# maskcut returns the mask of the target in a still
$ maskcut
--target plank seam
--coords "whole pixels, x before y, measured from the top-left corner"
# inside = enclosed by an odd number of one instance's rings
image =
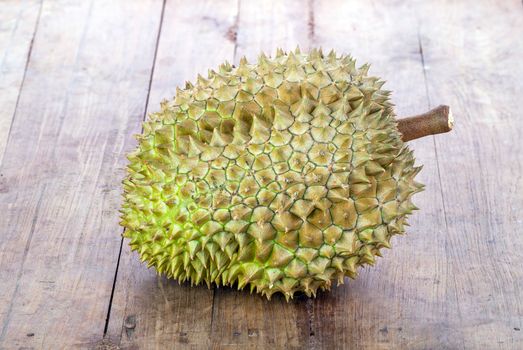
[[[418,46],[418,51],[420,56],[422,68],[424,84],[425,92],[427,100],[427,105],[428,109],[430,109],[432,104],[431,101],[428,88],[427,73],[426,66],[423,49],[420,32],[419,31],[419,27],[417,32]]]
[[[441,176],[440,163],[438,155],[436,140],[433,134],[432,138],[434,146],[436,162],[436,166],[438,175],[438,179],[440,187],[440,193],[442,204],[446,230],[448,231],[448,227],[447,210],[445,205],[442,180]],[[421,59],[425,87],[427,100],[427,106],[430,110],[432,104],[430,98],[428,86],[427,72],[425,62],[421,37],[418,27],[418,38],[419,52]]]
[[[148,92],[146,98],[144,113],[142,120],[145,121],[147,116],[149,102],[153,79],[156,66],[156,63],[159,45],[162,30],[165,11],[166,5],[166,0],[163,0],[161,12],[160,17],[160,21],[155,45],[155,49],[153,59],[148,87]],[[143,127],[142,130],[143,132]]]
[[[308,348],[311,349],[316,349],[317,347],[317,339],[315,338],[314,321],[315,323],[314,303],[313,298],[312,300],[309,296],[306,302],[306,310],[308,321]]]
[[[306,302],[306,310],[308,325],[307,323],[308,331],[307,337],[308,341],[308,349],[316,349],[318,341],[316,337],[315,326],[315,322],[314,303],[310,296]],[[314,0],[308,0],[307,4],[308,8],[308,17],[307,21],[308,31],[308,43],[310,49],[314,45],[316,32],[315,25],[315,20],[314,7],[315,5]]]
[[[237,3],[237,12],[235,20],[233,26],[235,32],[234,39],[233,59],[234,60],[236,60],[237,51],[238,47],[238,34],[239,28],[240,14],[241,4],[241,0],[238,0]]]
[[[236,17],[234,21],[233,27],[235,32],[234,39],[233,62],[236,61],[236,58],[238,46],[238,36],[240,19],[241,7],[241,0],[237,0],[237,8]],[[209,344],[209,348],[212,348],[213,336],[214,328],[214,320],[216,312],[216,301],[217,297],[216,286],[213,286],[212,306],[211,310],[210,333],[209,332],[210,339]]]
[[[315,39],[315,26],[314,5],[314,0],[308,0],[308,19],[307,23],[308,27],[308,36],[309,46],[310,46],[314,43]]]
[[[214,324],[214,320],[216,311],[215,303],[216,287],[213,287],[212,305],[211,314],[210,330],[211,340],[212,342],[212,336]]]
[[[433,134],[432,139],[435,156],[438,181],[440,187],[439,191],[441,200],[445,225],[445,230],[448,234],[449,228],[447,214],[447,209],[445,204],[441,174],[440,162],[438,152],[436,140],[435,136]],[[423,50],[423,47],[420,32],[418,27],[418,32],[417,34],[418,38],[419,52],[421,59],[424,81],[425,88],[427,100],[427,106],[429,110],[431,107],[431,102],[428,85],[427,72]],[[448,255],[448,246],[447,239],[445,239],[445,251]],[[448,276],[449,270],[449,266],[447,262],[447,270],[446,272]]]
[[[7,150],[12,130],[16,117],[18,109],[20,99],[22,91],[24,86],[28,68],[32,53],[33,46],[39,24],[40,19],[43,5],[43,0],[41,0],[36,19],[32,37],[30,42],[26,60],[24,68],[24,71],[20,85],[11,122],[8,132],[5,147],[0,158],[0,167],[2,166],[4,157]]]
[[[150,75],[148,85],[148,90],[145,102],[143,115],[142,120],[145,121],[147,116],[148,104],[149,106],[150,93],[154,76],[159,45],[162,30],[165,11],[166,4],[166,0],[163,0],[162,5],[158,30],[155,45]],[[103,336],[105,338],[107,334],[109,325],[112,306],[113,301],[116,287],[117,280],[123,246],[124,239],[123,234],[125,230],[122,230],[122,237],[120,243],[119,251],[114,275],[112,288],[109,300],[109,303],[104,327]],[[143,126],[142,129],[143,132]],[[120,338],[121,341],[121,335]]]

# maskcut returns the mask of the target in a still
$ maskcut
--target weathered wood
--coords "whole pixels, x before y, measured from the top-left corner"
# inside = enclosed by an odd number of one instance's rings
[[[325,27],[340,34],[342,25],[350,27],[355,57],[379,56],[389,64],[382,66],[391,85],[399,111],[418,99],[418,109],[422,105],[424,80],[417,67],[423,66],[423,75],[427,77],[430,103],[444,102],[452,105],[459,126],[453,133],[435,137],[438,150],[434,153],[427,139],[411,142],[419,161],[425,166],[420,179],[427,184],[427,191],[417,195],[415,201],[423,209],[414,215],[408,238],[396,238],[397,244],[384,261],[344,289],[340,289],[315,301],[321,343],[328,349],[345,343],[358,348],[519,348],[521,344],[521,257],[522,239],[516,217],[522,212],[521,177],[517,175],[521,172],[521,119],[515,114],[517,97],[521,94],[521,63],[512,60],[521,55],[521,41],[515,44],[513,35],[519,37],[523,28],[520,4],[501,5],[497,2],[482,1],[471,4],[449,2],[408,4],[404,3],[378,7],[324,3]],[[478,103],[488,95],[489,104]],[[512,52],[504,56],[498,57],[500,52]],[[356,19],[347,24],[346,18]],[[316,11],[316,18],[324,17]],[[374,25],[379,17],[380,26]],[[481,35],[471,35],[477,30]]]
[[[471,5],[461,2],[446,1],[430,4],[424,2],[419,4],[420,22],[420,41],[423,53],[428,91],[431,103],[445,102],[451,105],[458,122],[452,136],[434,139],[438,152],[441,187],[448,229],[446,237],[447,274],[454,282],[446,286],[447,292],[454,302],[447,306],[447,316],[442,322],[455,334],[442,341],[450,348],[481,349],[523,349],[523,237],[522,233],[523,195],[523,124],[519,105],[523,97],[523,24],[523,9],[521,1],[508,1],[480,0]]]
[[[376,266],[362,269],[357,280],[347,280],[346,284],[333,289],[331,293],[322,293],[314,300],[312,311],[313,337],[322,348],[388,349],[405,348],[423,349],[442,348],[446,338],[458,341],[454,329],[447,328],[446,318],[456,312],[451,308],[452,296],[448,290],[453,288],[453,277],[446,274],[447,264],[445,216],[441,199],[437,160],[432,136],[410,142],[418,163],[425,165],[418,180],[426,185],[426,191],[414,196],[414,202],[421,209],[411,217],[407,235],[393,238],[393,250],[383,252],[385,257],[378,259]],[[392,98],[398,115],[411,115],[428,108],[423,71],[416,28],[417,22],[414,4],[403,2],[372,4],[356,1],[315,1],[315,40],[324,47],[334,48],[341,52],[351,53],[361,64],[368,62],[372,64],[370,73],[388,81],[383,87],[393,91]],[[456,136],[451,133],[438,137],[447,138]]]
[[[238,62],[240,58],[244,56],[250,61],[256,61],[260,53],[263,52],[267,55],[274,55],[278,47],[286,51],[294,50],[298,46],[305,51],[309,49],[311,36],[309,22],[311,14],[308,3],[303,1],[293,0],[283,2],[275,0],[264,0],[260,1],[240,1],[240,14],[238,23],[237,44],[235,61]]]
[[[156,1],[129,2],[125,1],[97,2],[51,1],[43,4],[40,20],[1,171],[0,220],[0,348],[32,348],[51,349],[81,347],[91,347],[102,338],[120,243],[117,211],[124,158],[122,150],[128,148],[129,133],[136,130],[143,113],[162,5]]]
[[[4,1],[0,2],[0,163],[1,165],[12,121],[14,117],[20,89],[23,83],[27,64],[31,50],[32,40],[37,26],[40,13],[41,2],[37,0],[23,1]]]
[[[518,0],[364,2],[352,0],[271,1],[227,0],[167,1],[163,18],[161,0],[95,2],[51,1],[44,4],[26,72],[25,66],[38,17],[38,2],[0,2],[0,157],[6,150],[0,172],[0,348],[95,348],[106,330],[105,348],[167,348],[450,349],[518,349],[523,347],[523,238],[521,234],[523,207],[523,121],[518,113],[523,94],[523,8]],[[419,164],[425,165],[418,178],[427,188],[413,199],[421,209],[412,216],[407,236],[394,238],[394,247],[372,268],[362,269],[359,278],[313,299],[299,297],[287,304],[281,296],[274,295],[271,301],[228,288],[209,290],[159,278],[123,245],[114,294],[112,289],[121,241],[118,215],[120,184],[126,162],[123,154],[135,147],[129,135],[139,132],[144,110],[155,111],[161,99],[172,97],[177,86],[227,59],[237,62],[242,55],[253,61],[260,50],[273,54],[277,46],[292,50],[298,43],[304,50],[313,45],[353,54],[359,63],[372,62],[371,74],[386,78],[398,116],[412,115],[441,103],[451,105],[457,122],[453,133],[409,141]],[[105,319],[112,299],[108,328]]]
[[[131,253],[125,240],[116,286],[107,337],[112,342],[124,347],[145,349],[154,348],[162,349],[199,348],[206,348],[210,346],[210,333],[212,321],[213,291],[204,286],[193,287],[157,276],[154,270],[147,270],[145,265],[141,264],[136,253]],[[194,2],[178,1],[168,1],[166,5],[148,107],[149,111],[157,110],[162,99],[174,97],[176,87],[183,87],[185,80],[194,81],[198,73],[205,74],[209,68],[215,68],[225,60],[232,61],[234,54],[238,8],[236,0]]]
[[[258,295],[250,295],[247,290],[239,291],[229,288],[219,288],[215,290],[212,335],[212,348],[232,348],[236,349],[253,348],[267,349],[272,348],[282,348],[293,349],[304,348],[308,343],[309,324],[304,299],[300,299],[287,303],[282,295],[276,295],[269,301]],[[235,61],[238,62],[241,57],[245,56],[254,62],[261,51],[273,55],[276,49],[294,50],[298,44],[304,51],[309,48],[308,5],[300,1],[283,2],[279,1],[264,1],[260,2],[242,1],[240,7],[237,38],[238,38]]]

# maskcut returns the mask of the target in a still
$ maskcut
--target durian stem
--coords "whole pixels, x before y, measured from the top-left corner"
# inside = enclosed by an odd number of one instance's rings
[[[450,107],[445,105],[441,105],[425,113],[398,120],[398,128],[402,135],[402,140],[405,142],[426,136],[448,132],[452,130],[454,122]]]

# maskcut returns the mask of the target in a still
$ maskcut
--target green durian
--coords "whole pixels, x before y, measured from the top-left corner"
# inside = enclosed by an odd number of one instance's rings
[[[162,102],[160,111],[149,116],[138,139],[138,146],[129,156],[128,174],[123,182],[124,196],[121,221],[132,250],[137,251],[144,262],[166,276],[182,281],[249,288],[270,298],[273,293],[280,292],[288,299],[298,291],[314,297],[318,290],[330,289],[333,281],[343,283],[345,276],[355,278],[359,266],[374,263],[382,248],[390,248],[390,237],[404,232],[407,217],[415,208],[410,197],[423,188],[414,179],[420,168],[414,165],[413,153],[403,141],[389,97],[390,92],[382,89],[383,81],[368,74],[368,64],[357,68],[354,58],[332,52],[325,56],[319,49],[304,53],[298,50],[287,53],[279,49],[273,59],[262,54],[254,65],[242,59],[236,68],[228,63],[178,90],[174,99]]]

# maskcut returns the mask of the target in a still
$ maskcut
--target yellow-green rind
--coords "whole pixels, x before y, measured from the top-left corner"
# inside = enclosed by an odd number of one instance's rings
[[[238,67],[225,64],[177,92],[174,100],[162,103],[160,112],[152,114],[144,124],[137,149],[129,155],[128,175],[124,182],[124,201],[122,211],[122,224],[132,249],[138,251],[142,260],[162,273],[180,281],[246,287],[269,297],[276,292],[282,292],[287,299],[300,290],[310,297],[319,289],[330,289],[333,279],[342,283],[345,276],[354,278],[360,265],[373,263],[381,248],[389,246],[392,235],[403,233],[407,215],[415,209],[410,197],[423,187],[413,180],[421,167],[415,167],[412,153],[400,138],[388,92],[382,89],[383,81],[367,75],[368,65],[357,68],[352,57],[333,53],[324,56],[318,49],[306,54],[278,50],[276,57],[270,58],[262,54],[256,64],[250,64],[243,58]]]

